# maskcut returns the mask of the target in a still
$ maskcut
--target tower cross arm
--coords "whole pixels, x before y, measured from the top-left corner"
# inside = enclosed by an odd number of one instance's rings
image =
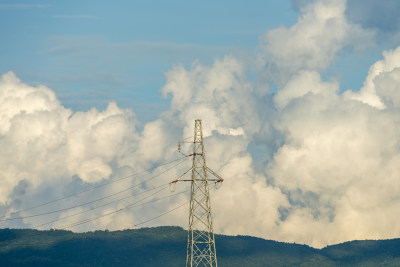
[[[172,184],[176,183],[180,181],[188,181],[186,180],[181,180],[181,178],[194,168],[192,167],[189,169],[181,175],[180,174],[179,178],[171,182],[170,184]]]
[[[222,177],[216,173],[208,167],[206,167],[206,170],[212,175],[216,178],[217,178],[217,180],[211,179],[207,179],[210,181],[214,181],[218,183],[218,182],[222,182],[224,181]]]

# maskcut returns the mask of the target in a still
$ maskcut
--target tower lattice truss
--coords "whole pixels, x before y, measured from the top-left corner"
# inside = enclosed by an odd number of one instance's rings
[[[206,166],[205,153],[203,141],[202,125],[201,120],[196,120],[195,122],[193,148],[193,152],[190,156],[194,157],[191,170],[191,179],[180,181],[190,181],[191,183],[190,208],[189,213],[188,236],[186,267],[203,266],[217,266],[217,260],[211,210],[211,206],[209,186],[209,182],[221,183],[223,179],[213,171]],[[207,178],[210,173],[212,178]]]

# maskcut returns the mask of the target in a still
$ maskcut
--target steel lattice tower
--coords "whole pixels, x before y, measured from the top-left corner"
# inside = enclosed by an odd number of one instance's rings
[[[217,266],[217,259],[215,246],[215,242],[211,212],[211,206],[209,190],[209,181],[222,182],[222,178],[212,171],[206,166],[201,120],[195,120],[193,151],[193,158],[191,179],[185,181],[191,181],[191,193],[188,232],[188,237],[186,267],[203,266]],[[208,179],[207,174],[208,173],[212,174],[217,179]]]
[[[190,207],[189,214],[188,236],[186,266],[188,267],[207,266],[217,267],[217,261],[211,211],[211,206],[209,190],[209,182],[222,183],[223,179],[206,165],[201,120],[197,119],[195,122],[193,148],[193,153],[189,155],[183,155],[193,157],[192,167],[177,179],[171,182],[172,185],[180,181],[191,181]],[[191,170],[191,179],[181,179],[181,178]],[[214,176],[212,179],[208,178],[207,174]],[[180,152],[180,142],[177,150]]]

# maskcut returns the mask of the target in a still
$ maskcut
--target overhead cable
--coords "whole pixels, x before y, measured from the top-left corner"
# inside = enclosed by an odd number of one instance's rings
[[[117,192],[95,200],[65,208],[43,213],[37,214],[32,215],[22,216],[11,218],[0,219],[0,221],[8,221],[36,217],[60,212],[72,209],[90,204],[103,200],[122,193],[132,189],[141,185],[167,172],[174,168],[184,162],[182,161],[169,168],[160,173],[149,178],[139,183],[125,189]],[[54,202],[67,198],[68,197],[66,197],[53,201]],[[21,211],[20,212],[29,210],[30,209],[26,209]],[[43,205],[41,205],[35,207],[43,206],[46,204],[41,204]],[[51,203],[52,202],[47,202],[47,204]],[[105,185],[100,185],[103,186],[108,184],[103,184]],[[5,216],[1,217],[0,218],[4,218]],[[99,185],[97,188],[100,187]],[[112,182],[108,183],[109,184]]]

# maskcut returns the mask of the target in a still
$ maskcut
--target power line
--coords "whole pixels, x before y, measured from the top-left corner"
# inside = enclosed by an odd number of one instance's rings
[[[178,209],[183,206],[189,203],[190,201],[190,200],[170,210],[150,219],[134,225],[134,227],[136,227],[140,225],[144,224],[150,221],[154,220],[167,214]]]
[[[160,198],[143,203],[137,204],[140,202],[149,197],[153,196],[161,191],[165,189],[166,188],[162,188],[162,189],[150,195],[143,199],[133,203],[125,207],[108,213],[103,215],[77,222],[67,225],[56,229],[61,229],[63,230],[76,226],[89,222],[120,212],[126,210],[139,206],[140,206],[151,203],[174,196],[184,193],[186,191],[181,191],[172,195],[167,196],[162,198]]]
[[[171,209],[157,216],[147,220],[134,225],[133,227],[137,227],[138,226],[149,222],[161,217],[174,211],[188,204],[191,201],[187,201],[182,204]],[[28,243],[22,244],[26,246],[41,245],[49,245],[57,243],[57,241],[50,241],[46,242],[42,242]],[[33,237],[41,234],[39,233],[23,236],[25,240],[25,238]],[[75,240],[84,239],[87,237],[72,237],[72,238],[67,241]],[[21,246],[21,244],[19,243],[12,244],[13,243],[5,245],[6,246]],[[156,202],[154,201],[155,200],[144,203],[141,204],[149,204],[147,203]],[[182,191],[171,196],[183,193],[186,191]],[[16,237],[15,239],[9,240],[4,241],[4,242],[8,242],[13,240],[17,240]],[[66,228],[61,228],[60,230],[64,229],[68,229]],[[157,201],[162,199],[160,199],[156,200]]]
[[[185,192],[184,190],[169,196],[164,197],[153,200],[139,204],[137,204],[145,199],[150,197],[165,189],[166,187],[136,202],[118,210],[109,213],[93,218],[88,219],[71,224],[57,229],[63,230],[76,226],[105,217],[119,212],[125,210],[135,207],[151,203],[156,202],[160,200],[168,198],[181,194]],[[170,210],[150,219],[145,221],[138,224],[135,224],[134,227],[144,224],[150,221],[154,220],[167,214],[177,209],[190,202],[190,200],[181,205]],[[210,189],[217,189],[216,185],[215,187]],[[72,214],[71,217],[73,216]]]
[[[81,221],[76,222],[56,229],[57,230],[63,230],[76,226],[92,221],[96,220],[100,218],[108,216],[119,212],[125,210],[140,206],[159,201],[165,199],[170,198],[175,196],[187,192],[184,190],[177,193],[160,198],[149,201],[143,203],[139,203],[146,199],[154,195],[167,188],[168,187],[165,187],[160,190],[154,193],[123,208],[103,215]],[[40,235],[40,231],[37,232],[23,236],[24,239]],[[46,245],[55,243],[57,241],[49,241],[51,242],[32,243],[31,245],[37,244],[41,244]],[[8,244],[3,246],[18,246],[22,245],[19,243],[15,243],[17,244]],[[160,217],[180,207],[180,206],[176,208],[158,216],[156,217]],[[13,238],[15,239],[10,239],[3,242],[9,242],[13,240],[17,240],[17,238]],[[75,240],[80,238],[72,238],[72,240]],[[28,246],[31,244],[26,244],[24,245]],[[183,204],[187,204],[189,202],[187,202]],[[155,218],[148,220],[154,220]],[[142,224],[146,222],[143,222],[139,224]],[[71,217],[73,216],[72,214]]]
[[[188,157],[184,156],[167,162],[148,169],[140,171],[130,175],[105,183],[101,185],[95,186],[66,196],[37,205],[29,208],[20,210],[13,212],[14,213],[18,213],[28,211],[34,209],[60,201],[65,199],[85,193],[105,186],[125,179],[153,170],[165,165],[167,165],[180,160],[181,160]],[[0,219],[3,218],[7,217],[7,215],[3,216],[0,216]]]
[[[134,225],[133,227],[137,227],[138,226],[154,220],[163,216],[189,203],[190,201],[190,200],[186,202],[181,205],[180,205],[157,216],[142,222]],[[211,190],[216,189],[217,189],[217,188],[216,184]]]
[[[36,217],[60,212],[68,210],[87,205],[109,198],[127,191],[139,186],[163,174],[178,166],[179,165],[185,161],[182,161],[169,168],[160,173],[149,178],[140,183],[134,185],[123,190],[117,192],[98,199],[77,205],[57,210],[43,213],[25,216],[23,216],[12,218],[0,219],[0,221],[8,221]],[[0,218],[4,218],[5,217],[0,217]],[[62,198],[65,199],[66,197]],[[45,205],[40,205],[43,206]]]
[[[125,207],[124,209],[128,209],[139,206],[155,202],[181,194],[185,192],[184,190],[174,194],[153,200],[139,204],[138,203],[149,197],[155,194],[153,194],[131,204]],[[159,218],[176,210],[182,207],[191,201],[187,201],[182,204],[175,207],[161,214],[139,223],[134,225],[132,228],[149,222]],[[75,226],[89,222],[112,214],[122,210],[117,210],[117,211],[101,216],[83,221],[78,222],[70,225],[65,226],[62,228],[57,228],[60,230],[64,230],[69,228]],[[58,241],[48,241],[50,242],[45,242],[25,243],[24,246],[35,245],[48,245],[56,243]],[[24,239],[35,236],[40,235],[40,230],[38,232],[23,236]],[[8,244],[3,246],[21,246],[20,242],[13,244]],[[86,237],[74,237],[69,240],[76,240],[83,239]],[[4,243],[9,242],[13,240],[17,240],[17,238],[6,240],[5,239]],[[210,190],[217,189],[216,185]],[[61,219],[64,219],[75,215],[71,215]]]
[[[111,202],[106,203],[102,205],[97,206],[89,209],[90,210],[85,210],[74,214],[65,216],[52,221],[48,222],[38,225],[31,227],[35,229],[36,229],[44,225],[45,225],[59,221],[72,217],[89,212],[97,209],[103,207],[119,202],[123,200],[137,196],[145,193],[151,191],[155,190],[161,187],[168,187],[165,185],[170,185],[168,184],[163,184],[163,185],[152,188],[145,191],[140,192],[134,195],[132,195],[122,198],[116,200]]]

